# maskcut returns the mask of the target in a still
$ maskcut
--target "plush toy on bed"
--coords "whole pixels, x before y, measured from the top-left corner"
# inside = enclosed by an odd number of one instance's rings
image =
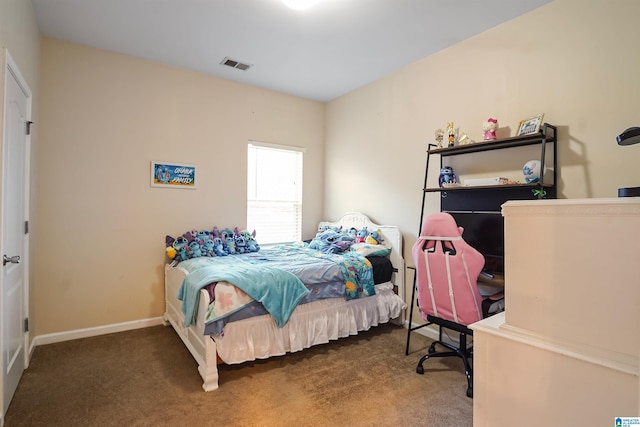
[[[172,260],[176,257],[177,253],[176,249],[172,246],[175,240],[172,236],[166,235],[165,240],[166,250],[166,254],[168,258]]]
[[[224,251],[230,255],[234,255],[239,253],[235,239],[235,235],[234,231],[229,228],[225,228],[220,231],[214,226],[214,234],[218,234],[222,239]]]
[[[242,236],[243,236],[246,242],[246,246],[250,253],[251,252],[258,252],[260,248],[260,247],[257,241],[255,239],[256,233],[255,229],[251,234],[248,230],[243,230],[238,233]]]
[[[347,230],[347,235],[353,239],[355,242],[355,238],[356,240],[358,230],[354,227],[352,227]]]
[[[356,233],[355,243],[360,243],[365,242],[366,238],[369,234],[367,227],[364,227]]]
[[[380,230],[378,230],[371,232],[365,239],[365,243],[367,243],[373,245],[377,245],[381,244],[384,240],[382,237],[382,234]]]
[[[246,240],[243,235],[241,235],[237,227],[235,227],[234,230],[233,238],[235,243],[237,253],[241,254],[244,253],[248,253],[249,251],[247,247],[247,243]]]
[[[214,225],[212,233],[214,237],[214,245],[215,251],[218,256],[222,256],[231,254],[235,254],[235,243],[232,244],[233,252],[230,251],[228,245],[228,238],[230,230],[226,228],[220,231],[218,227]],[[233,240],[232,236],[230,240]]]
[[[201,249],[203,256],[215,257],[217,255],[216,254],[214,250],[214,243],[212,235],[208,234],[201,239],[200,238],[200,243]]]
[[[176,238],[167,235],[165,239],[166,247],[166,254],[170,259],[174,259],[178,261],[182,261],[189,258],[187,250],[187,246],[189,242],[184,236],[180,236]]]
[[[327,225],[323,225],[318,227],[318,230],[315,237],[317,238],[321,236],[323,233],[327,232],[331,232],[335,233],[342,234],[342,226],[338,227],[336,226],[332,227]]]
[[[224,243],[221,237],[217,236],[213,236],[212,238],[213,244],[213,250],[216,256],[227,256],[228,254],[224,248]]]
[[[171,246],[167,246],[169,247],[166,247],[166,253],[168,258],[173,260],[175,257],[177,253],[175,249]]]
[[[201,249],[200,244],[197,240],[193,240],[188,244],[187,249],[188,257],[191,258],[195,258],[203,256],[202,250]]]
[[[237,254],[253,252],[257,252],[260,248],[255,239],[256,232],[250,233],[246,230],[240,231],[236,226],[233,231],[229,228],[224,228],[221,232],[216,225],[212,231],[192,229],[175,238],[168,235],[165,238],[165,251],[168,258],[180,262],[188,259],[200,257],[207,257],[226,256],[230,254]]]
[[[309,244],[309,248],[313,249],[318,250],[324,253],[335,253],[340,252],[339,247],[334,244],[333,242],[335,238],[334,232],[330,230],[326,230],[318,234]]]
[[[236,250],[236,244],[233,235],[228,235],[230,236],[225,237],[223,241],[224,243],[224,248],[226,252],[230,255],[234,255],[238,253]]]
[[[198,240],[201,245],[202,245],[206,238],[210,236],[211,234],[211,232],[207,230],[198,230],[196,234],[195,239]]]
[[[212,232],[214,243],[214,251],[217,256],[224,256],[228,255],[232,253],[227,246],[227,236],[231,230],[225,228],[222,232],[215,225]],[[235,251],[235,242],[232,246]],[[233,240],[233,238],[230,239]]]
[[[316,235],[319,235],[326,231],[330,229],[330,226],[326,225],[319,225],[317,231]]]
[[[223,239],[224,240],[225,240],[230,237],[233,237],[234,235],[234,231],[229,228],[224,228],[220,233]]]
[[[337,232],[332,229],[327,229],[315,237],[309,244],[309,248],[318,250],[324,253],[339,253],[349,248],[353,242],[353,240],[347,233]]]

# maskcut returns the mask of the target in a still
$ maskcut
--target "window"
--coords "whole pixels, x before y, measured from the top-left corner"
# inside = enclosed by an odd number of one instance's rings
[[[302,224],[302,167],[303,148],[288,147],[252,142],[248,144],[248,181],[247,204],[247,230],[256,230],[256,240],[261,244],[273,244],[300,241]]]

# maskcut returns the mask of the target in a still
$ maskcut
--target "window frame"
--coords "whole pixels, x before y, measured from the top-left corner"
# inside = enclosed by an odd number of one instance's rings
[[[283,145],[250,140],[247,146],[247,229],[255,230],[257,234],[256,238],[262,246],[289,243],[301,240],[302,230],[303,191],[304,157],[305,149],[301,147]],[[297,155],[292,161],[297,163],[294,167],[299,170],[293,172],[295,185],[291,188],[295,194],[291,200],[262,199],[258,197],[256,183],[260,178],[257,163],[252,164],[252,160],[256,162],[259,161],[251,154],[251,150],[268,150],[285,152],[287,156],[293,154]],[[268,217],[269,212],[275,215],[293,215],[293,225],[288,221],[280,223],[277,219],[273,222],[267,219],[261,220]],[[255,211],[263,209],[267,215],[259,214]],[[280,229],[282,231],[272,231]]]

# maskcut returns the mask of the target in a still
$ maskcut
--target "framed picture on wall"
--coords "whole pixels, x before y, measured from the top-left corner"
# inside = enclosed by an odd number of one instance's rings
[[[154,187],[192,189],[196,189],[196,168],[194,165],[178,164],[170,162],[165,162],[151,161],[151,186]]]
[[[537,116],[527,119],[519,121],[518,129],[516,135],[517,136],[532,134],[539,132],[543,119],[544,113]]]

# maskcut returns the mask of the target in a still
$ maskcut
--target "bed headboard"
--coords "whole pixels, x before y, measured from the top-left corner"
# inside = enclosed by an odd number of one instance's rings
[[[403,255],[403,240],[401,232],[397,226],[384,225],[380,225],[373,222],[365,214],[358,212],[348,212],[335,222],[328,222],[326,221],[320,222],[319,227],[323,226],[338,227],[342,226],[343,230],[353,227],[359,229],[366,227],[370,231],[381,230],[384,240],[382,244],[392,249],[389,257],[394,267],[397,271],[393,274],[392,280],[396,288],[397,293],[405,302],[405,284],[404,277],[405,265]]]

